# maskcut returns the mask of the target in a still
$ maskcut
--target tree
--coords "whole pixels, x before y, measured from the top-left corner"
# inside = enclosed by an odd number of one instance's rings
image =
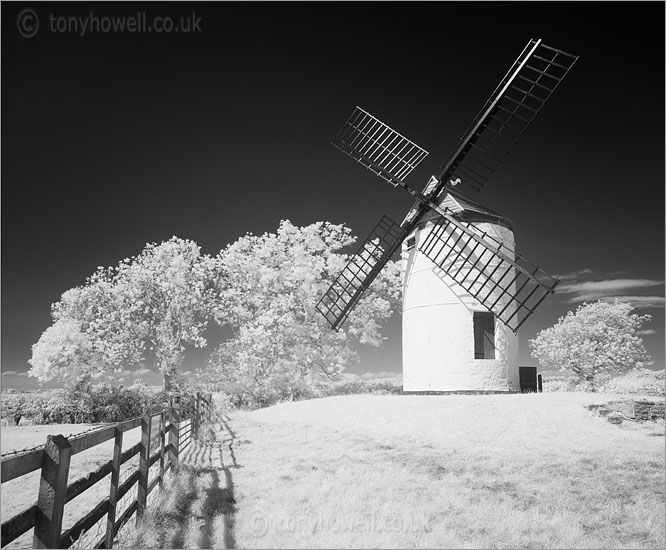
[[[138,256],[125,259],[113,268],[100,268],[86,280],[85,285],[66,291],[59,302],[52,306],[53,325],[47,329],[33,349],[30,374],[43,381],[55,379],[74,381],[79,384],[85,381],[117,378],[125,366],[141,365],[148,350],[154,353],[156,364],[163,375],[165,389],[170,389],[181,365],[186,345],[206,346],[203,335],[212,312],[214,296],[217,288],[215,264],[209,256],[201,255],[197,243],[175,237],[160,244],[149,243]]]
[[[280,399],[294,398],[309,387],[315,373],[335,379],[347,365],[358,359],[355,343],[377,346],[384,340],[381,334],[381,324],[390,317],[399,299],[401,288],[399,266],[391,261],[370,287],[341,330],[335,332],[314,307],[349,259],[340,250],[353,244],[355,239],[344,225],[319,222],[303,227],[298,227],[284,219],[276,232],[256,236],[248,234],[222,250],[216,259],[220,272],[219,305],[214,314],[218,323],[230,329],[231,335],[212,355],[207,372],[202,373],[207,379],[218,383],[241,398],[243,394],[264,404]]]
[[[588,384],[590,390],[594,392],[599,382],[607,380],[613,376],[627,372],[635,368],[641,368],[650,358],[647,354],[641,338],[635,334],[641,327],[643,322],[651,320],[651,316],[632,314],[633,308],[630,304],[617,301],[612,303],[600,301],[590,304],[585,303],[579,306],[575,313],[570,311],[553,326],[538,333],[536,338],[529,342],[533,355],[543,367],[572,371]]]
[[[123,305],[124,298],[113,281],[114,270],[101,268],[88,278],[85,285],[68,290],[61,297],[60,301],[52,305],[51,312],[54,323],[45,330],[36,344],[32,346],[31,368],[28,374],[43,382],[57,380],[72,388],[87,388],[93,382],[114,381],[125,364],[132,365],[141,362],[144,347],[129,321],[128,312]]]
[[[98,359],[94,354],[91,339],[81,329],[81,323],[74,319],[62,318],[55,321],[53,325],[47,328],[32,348],[31,367],[29,375],[37,378],[42,382],[52,380],[71,381],[75,384],[90,378],[98,363]]]
[[[146,343],[155,356],[155,364],[163,375],[165,390],[170,390],[181,366],[186,346],[204,347],[207,342],[203,336],[212,313],[217,285],[213,283],[217,275],[214,263],[209,256],[200,254],[200,248],[195,242],[174,237],[158,245],[153,243],[147,245],[139,256],[121,261],[113,278],[123,305],[124,318],[139,340]]]

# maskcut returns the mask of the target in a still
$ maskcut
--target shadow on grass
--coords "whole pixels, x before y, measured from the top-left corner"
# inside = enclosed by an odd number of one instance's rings
[[[232,465],[235,469],[239,467],[237,463],[233,446],[236,439],[236,435],[227,422],[222,416],[220,418],[221,423],[225,429],[229,433],[230,439],[226,441],[230,442],[227,445],[232,461]],[[229,472],[229,478],[231,475]]]
[[[213,520],[222,514],[224,529],[224,548],[231,549],[235,548],[236,544],[233,532],[236,507],[232,469],[238,467],[233,446],[236,436],[226,420],[221,416],[216,419],[222,423],[220,427],[229,434],[229,439],[218,440],[218,434],[213,430],[208,431],[205,443],[209,456],[209,463],[212,463],[212,456],[214,448],[218,451],[221,465],[221,470],[224,474],[224,487],[220,487],[220,468],[216,467],[201,468],[197,469],[197,474],[211,474],[211,486],[205,490],[206,496],[203,506],[203,514],[205,518],[205,523],[202,527],[198,546],[202,548],[212,548],[214,543],[213,538]],[[225,446],[231,458],[231,464],[225,463]]]
[[[151,534],[158,534],[151,542],[150,546],[158,548],[165,548],[170,537],[169,547],[182,549],[193,502],[198,498],[193,486],[194,470],[184,465],[179,471],[175,480],[176,486],[174,490],[177,496],[174,500],[174,508],[172,509],[168,506],[163,506],[152,520],[156,524],[151,530]],[[137,547],[148,547],[146,539],[147,533],[141,531],[133,544]]]
[[[130,534],[128,540],[133,540],[130,547],[159,548],[181,548],[185,547],[210,548],[235,548],[234,526],[236,510],[232,469],[239,467],[234,452],[235,433],[224,419],[217,418],[206,427],[181,455],[177,474],[173,476],[163,499],[157,501],[141,529],[134,536]]]
[[[182,500],[180,498],[176,504],[176,509],[174,513],[166,515],[164,519],[168,521],[170,520],[175,522],[177,526],[175,532],[172,537],[171,544],[171,548],[183,548],[185,536],[187,530],[192,504],[196,497],[197,496],[195,491],[189,491]],[[191,474],[194,478],[194,472],[188,472],[188,478]]]
[[[213,520],[221,514],[223,515],[224,529],[224,548],[231,549],[236,545],[233,533],[234,516],[236,511],[233,482],[231,474],[228,467],[223,466],[222,470],[224,471],[226,484],[225,488],[220,487],[220,480],[218,468],[203,468],[198,470],[199,474],[208,473],[211,475],[212,486],[205,490],[206,498],[203,507],[203,514],[206,518],[205,523],[201,528],[201,533],[199,541],[199,548],[213,548],[213,542],[212,538],[213,528]]]

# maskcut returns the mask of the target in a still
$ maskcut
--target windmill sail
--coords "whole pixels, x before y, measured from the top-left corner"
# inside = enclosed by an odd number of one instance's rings
[[[530,40],[527,45],[476,117],[443,167],[438,178],[439,183],[436,194],[448,183],[458,180],[478,191],[482,188],[502,162],[505,157],[579,57],[545,45],[539,40]]]
[[[384,216],[335,280],[316,306],[319,311],[328,321],[333,329],[338,329],[347,318],[362,295],[400,246],[406,233],[398,224],[386,216]]]
[[[530,40],[465,133],[437,176],[432,176],[422,193],[415,192],[403,181],[426,156],[427,152],[358,106],[331,143],[393,186],[400,186],[417,198],[401,225],[384,218],[317,304],[317,308],[335,329],[339,328],[370,284],[409,234],[429,210],[436,210],[442,217],[419,249],[435,265],[515,332],[548,294],[552,293],[558,282],[495,239],[470,224],[457,220],[438,206],[438,198],[446,185],[466,184],[478,191],[482,188],[579,57],[545,45],[539,40]]]
[[[359,107],[357,107],[332,142],[333,145],[394,186],[402,185],[407,176],[429,153]]]
[[[498,319],[515,332],[534,311],[549,293],[553,293],[558,281],[546,274],[537,267],[493,237],[478,230],[474,225],[459,221],[448,215],[441,217],[420,246],[418,250],[431,260],[443,274],[448,276],[486,308],[494,313]]]

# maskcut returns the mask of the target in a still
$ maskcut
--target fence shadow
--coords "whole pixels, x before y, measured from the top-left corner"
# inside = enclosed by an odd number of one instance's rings
[[[188,521],[193,503],[196,497],[195,492],[188,492],[183,499],[177,502],[175,513],[170,514],[168,518],[164,519],[174,521],[177,525],[176,531],[173,535],[171,541],[171,548],[183,548],[186,534]],[[194,472],[187,472],[188,474],[194,476]]]
[[[222,514],[224,529],[224,548],[233,549],[236,545],[233,533],[234,518],[236,510],[233,481],[228,467],[222,466],[225,477],[226,487],[220,487],[219,468],[203,468],[198,470],[199,474],[211,474],[211,487],[205,489],[206,497],[203,506],[203,514],[206,522],[200,528],[199,548],[214,548],[213,534],[214,520]]]
[[[203,429],[197,442],[198,452],[193,453],[190,458],[196,465],[193,469],[197,476],[210,475],[210,480],[200,498],[204,498],[201,514],[204,523],[200,525],[200,531],[198,543],[199,548],[220,547],[222,541],[215,531],[216,520],[221,519],[224,530],[223,534],[224,548],[231,549],[235,548],[234,525],[236,505],[232,470],[238,467],[233,447],[236,435],[224,418],[218,416],[210,420],[211,424]],[[225,476],[222,480],[220,472]]]
[[[238,468],[239,466],[236,460],[234,449],[234,443],[236,439],[236,434],[231,428],[228,423],[224,418],[220,416],[219,420],[224,428],[231,438],[224,441],[229,443],[227,446],[231,457],[232,463],[233,468]]]
[[[201,548],[235,548],[234,526],[236,510],[235,490],[232,470],[238,467],[233,448],[236,435],[225,420],[214,418],[209,425],[203,426],[199,435],[181,455],[182,460],[174,477],[167,500],[157,504],[156,516],[158,531],[160,526],[165,527],[161,534],[153,534],[153,541],[162,548],[196,547]],[[133,542],[142,543],[148,542],[141,535]]]

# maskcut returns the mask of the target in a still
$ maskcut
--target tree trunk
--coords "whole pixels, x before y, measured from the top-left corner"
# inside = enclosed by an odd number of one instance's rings
[[[172,388],[172,378],[171,374],[167,373],[163,373],[163,389],[166,391],[170,391]]]
[[[163,375],[163,387],[165,391],[170,391],[175,389],[174,386],[177,383],[178,379],[179,368],[182,363],[182,356],[176,356],[175,358],[165,357],[158,363],[159,369]]]

